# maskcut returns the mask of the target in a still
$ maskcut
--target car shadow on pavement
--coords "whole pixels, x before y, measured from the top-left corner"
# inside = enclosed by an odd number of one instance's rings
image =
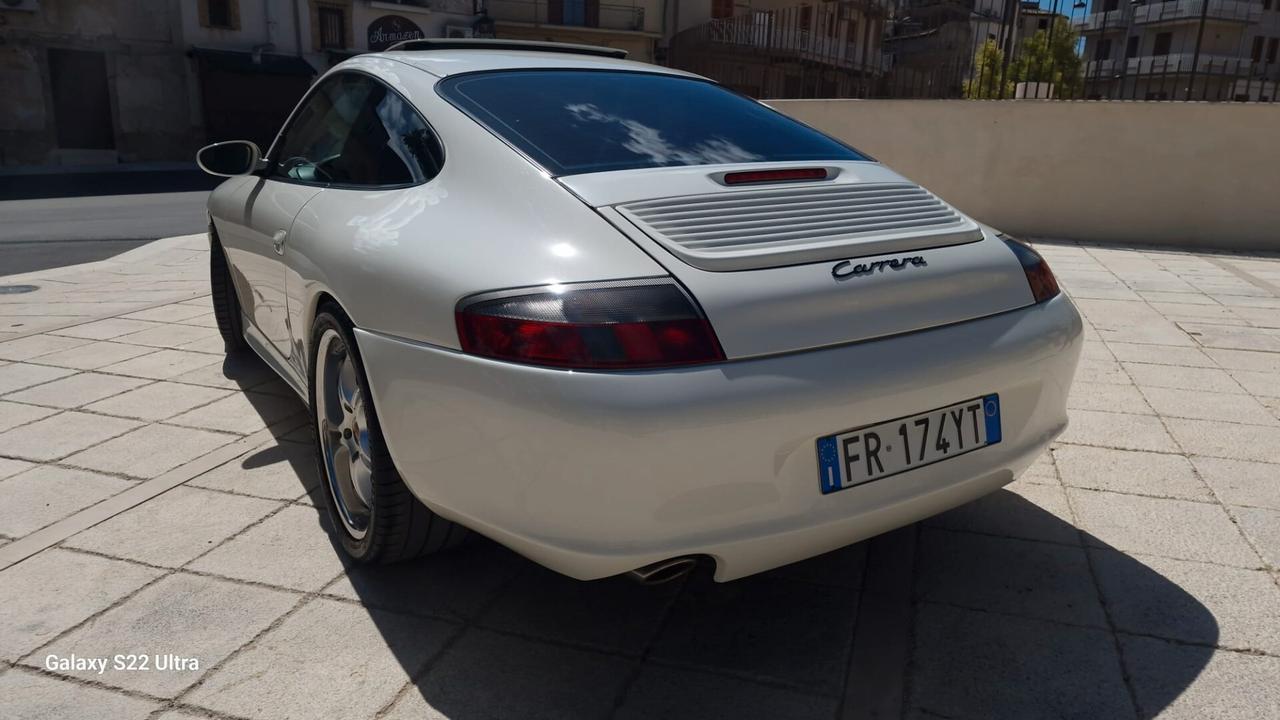
[[[414,685],[382,708],[389,717],[421,717],[435,711],[451,718],[689,717],[847,717],[1085,718],[1155,716],[1189,686],[1209,660],[1219,633],[1213,614],[1183,589],[1132,557],[1115,551],[1013,492],[1002,491],[942,516],[800,563],[737,581],[715,584],[707,567],[668,585],[647,587],[619,577],[583,583],[551,572],[479,536],[454,551],[403,565],[350,569],[333,594],[360,601]],[[405,625],[411,615],[425,624]]]

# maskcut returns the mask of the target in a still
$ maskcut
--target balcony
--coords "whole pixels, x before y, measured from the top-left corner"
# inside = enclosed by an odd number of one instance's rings
[[[619,4],[594,3],[584,0],[577,2],[570,0],[552,3],[542,0],[487,0],[485,6],[490,16],[496,21],[540,25],[550,25],[638,32],[645,31],[645,8],[637,3]]]
[[[1125,59],[1106,59],[1087,63],[1084,73],[1086,79],[1091,80],[1096,77],[1102,80],[1109,80],[1117,75],[1132,76],[1160,75],[1186,73],[1190,73],[1196,57],[1192,52],[1157,56],[1142,56]],[[1251,72],[1254,64],[1249,59],[1232,56],[1214,55],[1202,53],[1196,64],[1196,72],[1209,74],[1246,75]]]
[[[1174,0],[1169,2],[1154,2],[1136,7],[1133,12],[1133,24],[1141,24],[1198,21],[1203,11],[1207,19],[1232,22],[1254,23],[1260,20],[1262,12],[1261,4],[1253,0],[1208,0],[1207,12],[1204,7],[1205,0]]]
[[[850,70],[883,72],[887,64],[880,52],[868,52],[864,62],[861,44],[831,37],[805,29],[799,29],[765,13],[712,21],[705,26],[705,41],[719,45],[786,56],[792,59],[814,62]]]
[[[1099,30],[1104,27],[1109,29],[1114,28],[1118,30],[1126,26],[1131,15],[1130,7],[1126,4],[1122,4],[1118,9],[1104,12],[1091,13],[1074,22],[1073,25],[1076,30],[1082,32],[1087,32]]]

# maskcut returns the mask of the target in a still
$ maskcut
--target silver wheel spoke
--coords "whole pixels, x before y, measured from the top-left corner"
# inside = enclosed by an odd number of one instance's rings
[[[369,453],[369,439],[363,424],[365,414],[362,395],[355,367],[339,333],[329,329],[322,336],[317,348],[315,382],[316,416],[326,477],[336,513],[349,534],[356,539],[363,538],[368,530],[373,499],[373,471]]]
[[[361,452],[358,457],[350,458],[350,477],[354,492],[366,508],[371,507],[373,491],[372,486],[372,469],[367,454]]]

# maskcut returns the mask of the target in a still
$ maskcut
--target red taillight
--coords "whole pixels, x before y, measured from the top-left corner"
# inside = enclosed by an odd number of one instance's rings
[[[1009,236],[1001,234],[999,237],[1010,247],[1022,266],[1036,303],[1044,302],[1060,294],[1060,288],[1046,261],[1030,246]]]
[[[735,172],[727,173],[723,176],[723,181],[726,185],[809,180],[825,180],[828,176],[828,171],[824,168],[794,168],[772,170]]]
[[[455,315],[462,349],[471,354],[522,363],[568,368],[599,369],[651,368],[712,362],[725,359],[711,326],[675,283],[645,281],[610,285],[564,286],[463,302]]]

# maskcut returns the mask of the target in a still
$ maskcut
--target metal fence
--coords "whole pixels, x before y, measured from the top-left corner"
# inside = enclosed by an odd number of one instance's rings
[[[1012,0],[839,0],[713,20],[675,35],[670,44],[667,63],[710,77],[759,98],[995,98],[1183,100],[1275,102],[1280,91],[1280,0],[1155,0],[1096,0],[1096,9],[1082,0],[1058,0],[1046,10]]]

